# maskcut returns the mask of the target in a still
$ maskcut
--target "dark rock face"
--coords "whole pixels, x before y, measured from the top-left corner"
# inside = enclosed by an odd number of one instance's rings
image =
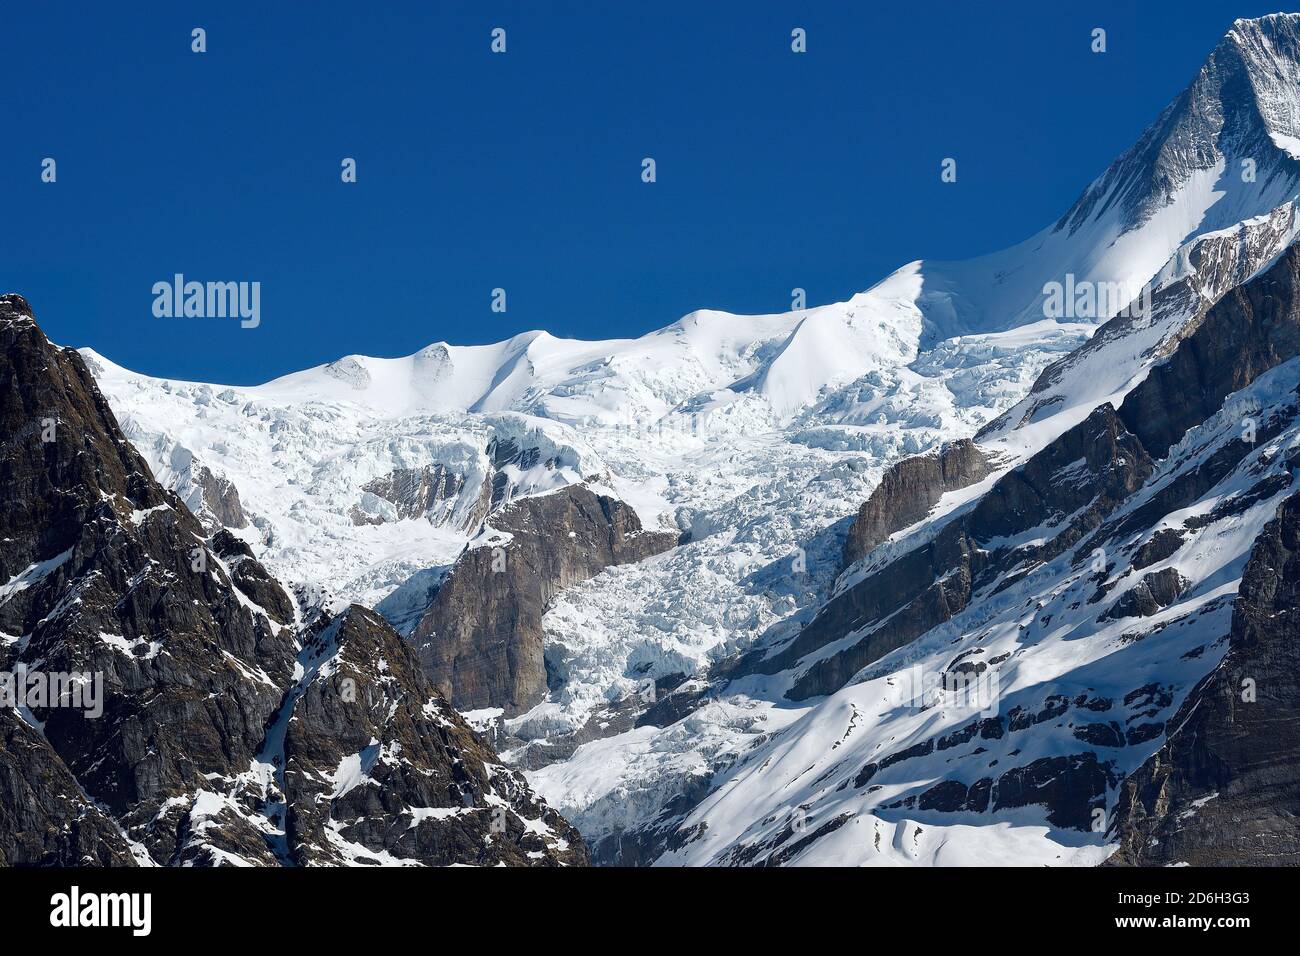
[[[203,509],[199,520],[206,518],[216,527],[235,528],[246,528],[249,524],[237,488],[229,479],[214,474],[209,468],[200,464],[193,469],[192,479],[201,488]]]
[[[606,567],[635,562],[675,546],[677,534],[644,531],[630,506],[579,485],[513,502],[491,516],[491,527],[498,537],[484,537],[461,555],[443,582],[412,637],[427,673],[460,710],[502,706],[509,716],[526,710],[543,699],[547,689],[541,618],[549,601],[561,590],[592,577]]]
[[[564,819],[532,795],[520,775],[502,767],[493,751],[473,733],[422,673],[412,648],[375,613],[354,605],[312,637],[303,655],[308,670],[317,674],[294,700],[284,739],[284,784],[288,794],[288,840],[296,863],[311,865],[416,860],[429,864],[528,865],[586,864],[586,850],[579,835]]]
[[[1110,767],[1098,761],[1096,754],[1089,753],[1043,758],[1004,773],[997,781],[993,796],[993,808],[997,810],[1035,805],[1047,808],[1047,819],[1056,826],[1087,831],[1093,825],[1093,812],[1106,806],[1106,790],[1119,782]]]
[[[327,694],[296,678],[299,651],[295,634],[280,622],[294,620],[294,604],[241,542],[227,531],[206,540],[203,527],[175,495],[162,489],[124,436],[78,353],[50,346],[21,297],[2,296],[0,304],[0,677],[61,681],[61,691],[0,709],[0,861],[17,865],[124,865],[136,860],[168,865],[313,861],[312,847],[295,843],[285,827],[285,804],[300,805],[303,799],[272,770],[283,765],[281,715],[292,726],[291,738],[350,742],[368,732],[382,739],[398,739],[364,708],[310,710],[330,723],[317,728],[293,704]],[[493,794],[507,805],[501,849],[491,859],[511,863],[584,862],[585,850],[566,824],[534,799],[520,781],[487,768],[499,762],[417,674],[398,635],[385,629],[355,642],[371,648],[371,684],[382,683],[388,703],[418,700],[425,718],[443,729],[441,739],[427,726],[445,764],[463,764],[482,796]],[[441,836],[446,821],[431,812],[410,841],[392,840],[392,856],[417,863],[481,861],[484,850],[468,851],[461,825]],[[379,804],[372,826],[400,827],[400,801],[426,794],[384,777],[375,787]]]
[[[135,866],[127,841],[110,818],[81,795],[77,782],[40,733],[21,720],[12,709],[0,710],[0,866],[80,865],[85,866]]]
[[[1144,575],[1137,585],[1125,592],[1108,611],[1101,616],[1101,620],[1150,616],[1174,603],[1187,586],[1187,582],[1176,569],[1168,568]]]
[[[260,562],[255,559],[250,546],[223,528],[213,536],[211,548],[225,563],[235,587],[252,601],[263,609],[272,620],[281,625],[293,624],[295,617],[293,602],[285,591]]]
[[[102,805],[158,862],[176,862],[182,848],[163,811],[190,807],[196,795],[210,785],[207,775],[225,776],[251,762],[281,695],[275,683],[291,678],[292,639],[267,620],[244,609],[203,541],[203,529],[182,504],[153,481],[146,465],[120,433],[110,410],[76,352],[53,348],[31,319],[11,307],[0,315],[0,430],[7,438],[0,456],[0,581],[26,574],[29,584],[0,603],[0,631],[18,637],[3,649],[3,671],[25,668],[51,673],[103,675],[103,715],[61,705],[34,710],[46,744],[88,797]]]
[[[1169,359],[1153,368],[1148,377],[1125,398],[1120,413],[1130,431],[1134,432],[1153,455],[1160,458],[1191,427],[1205,420],[1220,408],[1227,395],[1242,388],[1267,371],[1300,352],[1300,248],[1292,244],[1265,274],[1232,290],[1208,312],[1193,333],[1181,341]]]
[[[840,651],[816,660],[802,673],[786,696],[795,701],[828,694],[842,687],[857,671],[953,617],[970,603],[974,578],[986,568],[986,561],[965,534],[955,531],[913,553],[912,559],[892,563],[865,588],[851,590],[830,606],[780,655],[764,665],[781,670],[838,638],[834,636],[862,628],[869,629],[860,640]]]
[[[1136,569],[1141,569],[1147,567],[1172,555],[1181,547],[1185,539],[1184,535],[1180,530],[1169,528],[1158,529],[1136,552],[1132,560],[1132,566]]]
[[[1257,539],[1241,581],[1226,657],[1188,696],[1170,726],[1174,728],[1163,746],[1123,784],[1112,828],[1120,844],[1109,865],[1300,865],[1300,495],[1291,495]]]
[[[893,533],[922,519],[946,492],[969,486],[987,477],[990,471],[986,457],[972,441],[963,439],[948,444],[938,452],[905,459],[892,466],[860,510],[850,529],[844,545],[844,566],[848,567],[864,557]]]
[[[941,528],[934,539],[896,558],[837,595],[791,643],[767,657],[761,649],[743,658],[732,673],[779,673],[856,630],[864,632],[858,641],[807,666],[786,696],[796,701],[833,692],[864,667],[947,620],[967,606],[974,591],[1011,572],[1034,567],[1078,543],[1151,474],[1152,462],[1136,438],[1126,431],[1111,405],[1102,406],[1021,466],[1001,477],[973,509]],[[1073,516],[1049,542],[1021,547],[997,543],[1027,529],[1059,521]]]

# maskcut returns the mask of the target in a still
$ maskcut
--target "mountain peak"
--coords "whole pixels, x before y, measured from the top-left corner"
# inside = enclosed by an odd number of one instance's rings
[[[1170,103],[1134,146],[1115,160],[1056,225],[1057,230],[1075,231],[1106,214],[1118,211],[1125,229],[1143,226],[1189,187],[1203,192],[1207,187],[1233,201],[1221,204],[1224,222],[1208,225],[1216,229],[1275,207],[1295,192],[1300,170],[1300,14],[1275,14],[1250,20],[1237,19],[1201,65],[1189,86]]]
[[[24,296],[15,293],[0,294],[0,318],[7,319],[22,317],[33,319],[33,313],[30,306]]]
[[[1251,20],[1236,20],[1220,45],[1231,44],[1253,93],[1252,100],[1263,128],[1274,146],[1283,151],[1292,159],[1300,160],[1300,14],[1276,14]],[[1211,60],[1220,52],[1216,49]]]

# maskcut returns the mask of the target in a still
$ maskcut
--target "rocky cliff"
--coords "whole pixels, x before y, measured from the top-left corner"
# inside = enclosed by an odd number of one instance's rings
[[[1189,335],[1182,339],[1167,360],[1153,367],[1148,377],[1127,396],[1120,411],[1126,425],[1155,457],[1162,457],[1188,429],[1218,411],[1226,396],[1248,385],[1263,373],[1300,352],[1300,248],[1292,244],[1263,276],[1232,289],[1216,303]]]
[[[427,673],[461,711],[498,706],[512,716],[542,701],[547,687],[543,647],[542,616],[549,601],[561,590],[595,575],[608,566],[635,562],[675,546],[677,534],[645,531],[631,506],[578,484],[547,494],[516,500],[491,516],[490,524],[460,557],[443,580],[412,637]]]
[[[1241,580],[1225,657],[1193,690],[1171,722],[1172,730],[1162,747],[1124,782],[1112,826],[1120,845],[1109,865],[1300,866],[1300,494],[1285,499],[1257,539]]]
[[[310,679],[303,682],[291,705],[292,719],[284,721],[282,780],[288,795],[287,838],[295,862],[307,865],[415,860],[430,864],[527,865],[586,864],[586,850],[578,833],[556,813],[532,795],[520,774],[504,767],[483,740],[473,733],[422,673],[413,650],[375,612],[353,605],[335,619],[323,622],[307,642],[301,660]]]
[[[124,435],[78,354],[49,344],[21,296],[0,296],[0,675],[13,698],[0,712],[0,858],[10,865],[374,863],[582,863],[586,850],[566,824],[529,794],[423,679],[399,636],[368,611],[353,609],[334,625],[330,656],[320,654],[321,633],[296,629],[296,605],[242,543],[227,531],[212,538],[175,495],[162,489]],[[383,772],[357,773],[373,740],[388,747]],[[348,812],[364,795],[368,817],[362,826]],[[332,699],[341,672],[351,682],[344,697]],[[320,779],[334,780],[320,801]]]
[[[846,567],[860,560],[892,534],[923,518],[945,493],[974,484],[990,475],[990,467],[979,447],[967,438],[950,443],[933,453],[904,459],[887,470],[877,487],[862,505],[845,541],[843,559]]]

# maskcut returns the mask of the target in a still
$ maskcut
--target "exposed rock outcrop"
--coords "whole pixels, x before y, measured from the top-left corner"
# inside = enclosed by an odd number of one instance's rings
[[[288,795],[288,837],[296,862],[304,864],[376,863],[406,860],[431,864],[585,865],[587,852],[578,833],[556,813],[532,795],[521,775],[502,766],[493,751],[471,730],[421,672],[417,658],[407,643],[376,613],[354,605],[315,633],[303,655],[307,670],[316,674],[292,704],[293,719],[287,722],[284,741],[284,782]]]
[[[1222,662],[1193,689],[1170,724],[1174,728],[1163,746],[1124,782],[1111,831],[1119,838],[1119,850],[1106,862],[1112,865],[1300,865],[1300,495],[1292,495],[1280,505],[1275,519],[1259,534],[1242,578],[1234,611],[1228,651]]]
[[[991,470],[985,456],[971,440],[961,439],[948,444],[936,452],[904,459],[887,470],[880,483],[860,509],[844,544],[843,560],[845,568],[860,560],[892,534],[924,518],[946,492],[969,486],[987,477]]]
[[[271,619],[281,625],[293,624],[295,617],[294,605],[288,594],[260,562],[256,560],[249,545],[223,528],[213,537],[211,545],[213,551],[222,558],[230,574],[231,580],[239,591],[264,610]]]
[[[509,465],[519,472],[526,472],[535,467],[541,459],[540,449],[536,447],[524,447],[513,437],[500,438],[494,437],[489,443],[486,451],[494,470],[491,485],[490,508],[494,510],[510,499],[514,491],[511,485],[510,476],[506,469]],[[549,459],[545,464],[548,469],[555,467],[555,462]]]
[[[37,730],[25,723],[12,708],[0,709],[0,866],[40,866],[63,865],[100,866],[135,866],[127,840],[111,819],[80,792],[75,778]]]
[[[243,509],[238,490],[232,481],[226,478],[215,474],[206,466],[195,462],[191,469],[191,479],[201,491],[202,506],[199,512],[200,521],[209,517],[213,527],[238,528],[248,527],[249,521]]]
[[[1217,412],[1227,395],[1242,388],[1262,374],[1300,352],[1300,246],[1292,244],[1265,274],[1228,292],[1206,315],[1165,361],[1153,367],[1147,378],[1127,396],[1119,411],[1126,425],[1158,459],[1190,428]]]
[[[487,515],[492,499],[491,483],[484,481],[474,502],[467,505],[459,500],[466,488],[466,477],[441,463],[415,468],[398,469],[368,482],[361,487],[365,495],[361,506],[354,505],[349,514],[353,524],[378,524],[390,521],[418,518],[425,518],[438,526],[454,522],[459,529],[468,530],[478,527]]]
[[[543,647],[542,617],[548,603],[558,591],[594,576],[606,567],[635,562],[673,547],[678,539],[675,533],[645,531],[630,505],[577,484],[555,492],[516,500],[491,516],[491,526],[459,557],[433,598],[412,637],[426,671],[461,711],[499,706],[512,716],[542,701],[547,689]]]
[[[1145,574],[1137,584],[1125,592],[1102,616],[1102,621],[1127,617],[1147,617],[1174,603],[1186,587],[1188,583],[1175,568],[1166,568],[1161,571]]]
[[[11,582],[0,606],[0,631],[16,636],[3,652],[3,669],[101,676],[103,688],[103,715],[60,704],[31,710],[45,742],[88,797],[103,807],[159,862],[180,861],[182,824],[211,779],[246,770],[259,749],[266,723],[282,699],[279,685],[292,679],[293,639],[266,618],[244,608],[204,542],[204,529],[179,500],[154,482],[144,462],[124,437],[78,354],[49,345],[22,302],[8,297],[0,307],[0,432],[7,437],[0,451],[0,580]]]

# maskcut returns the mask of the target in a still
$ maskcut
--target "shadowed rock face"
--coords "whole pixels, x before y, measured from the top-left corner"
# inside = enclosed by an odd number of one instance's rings
[[[193,476],[196,484],[201,488],[203,508],[215,527],[236,528],[247,528],[249,524],[236,486],[229,479],[216,475],[207,466],[198,465]]]
[[[48,753],[33,754],[53,785],[74,777],[78,788],[65,794],[75,800],[82,793],[105,808],[159,862],[179,862],[185,851],[182,823],[195,795],[208,786],[207,774],[223,775],[248,768],[282,694],[275,683],[291,679],[292,637],[242,606],[203,541],[204,529],[176,498],[155,484],[146,465],[123,435],[78,354],[49,345],[23,304],[11,298],[0,304],[0,539],[0,582],[25,575],[26,586],[0,600],[0,631],[11,636],[0,648],[0,669],[103,675],[103,715],[95,718],[69,706],[34,709]],[[247,823],[215,828],[211,839],[236,844],[263,842]],[[14,846],[15,835],[0,833],[0,845]]]
[[[1209,311],[1194,332],[1182,341],[1168,360],[1154,367],[1147,378],[1127,396],[1119,412],[1126,425],[1158,459],[1191,427],[1205,420],[1220,408],[1225,397],[1300,352],[1300,248],[1292,244],[1262,277],[1232,289]]]
[[[1110,609],[1100,616],[1100,621],[1130,617],[1144,617],[1154,615],[1160,610],[1173,604],[1187,586],[1186,581],[1175,568],[1168,568],[1144,575],[1138,585],[1125,592]]]
[[[98,709],[47,696],[0,708],[0,862],[8,865],[253,864],[371,862],[552,864],[585,862],[585,848],[570,827],[530,793],[420,675],[408,646],[373,613],[354,607],[335,628],[328,669],[299,654],[293,601],[236,537],[225,531],[206,541],[203,527],[175,495],[162,489],[124,436],[77,352],[51,346],[18,296],[0,298],[0,675],[85,675],[102,686]],[[388,746],[386,759],[360,772],[371,739]],[[477,807],[473,814],[438,812],[453,806]],[[345,792],[344,781],[364,778],[357,792]],[[285,756],[298,772],[284,774]],[[340,674],[353,682],[344,694]]]
[[[38,731],[23,722],[11,708],[0,710],[0,866],[50,866],[54,865],[119,866],[136,865],[125,841],[110,818],[81,795],[75,779]]]
[[[254,603],[260,606],[272,620],[281,625],[288,625],[294,622],[294,605],[286,592],[261,563],[254,558],[251,547],[223,528],[214,535],[211,544],[212,550],[222,558],[229,570],[231,579],[235,586]]]
[[[501,766],[494,752],[470,729],[422,673],[414,652],[379,615],[355,604],[311,638],[304,655],[307,667],[321,671],[294,703],[284,742],[284,781],[289,795],[288,835],[296,863],[313,865],[406,859],[432,864],[583,865],[588,859],[580,835],[554,811],[533,796],[518,773]]]
[[[675,546],[676,533],[645,532],[631,506],[580,485],[512,502],[489,519],[496,537],[485,536],[461,555],[438,590],[412,637],[427,673],[461,711],[501,706],[509,716],[525,711],[543,699],[547,689],[543,647],[542,617],[548,603],[559,591],[592,577],[606,567],[636,562]]]
[[[1300,865],[1300,495],[1291,495],[1257,539],[1241,581],[1226,657],[1189,695],[1170,725],[1175,728],[1162,747],[1123,784],[1113,827],[1121,842],[1109,865]]]
[[[844,547],[844,566],[848,567],[863,558],[893,533],[923,519],[946,492],[969,486],[989,476],[990,468],[982,452],[967,438],[949,444],[937,453],[912,457],[896,463],[885,474],[880,483],[860,509],[856,519],[851,526]]]

